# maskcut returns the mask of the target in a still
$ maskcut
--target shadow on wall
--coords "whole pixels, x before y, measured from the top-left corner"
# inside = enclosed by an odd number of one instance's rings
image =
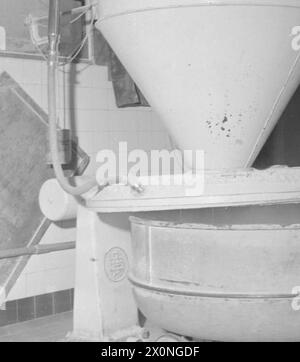
[[[112,81],[116,102],[117,107],[121,108],[128,107],[135,107],[139,106],[150,107],[147,101],[126,70],[118,58],[112,50],[98,29],[94,29],[94,37],[95,45],[94,49],[95,53],[95,61],[97,65],[108,66],[110,80]]]
[[[292,167],[300,166],[300,92],[300,86],[294,95],[279,121],[256,160],[254,164],[254,168],[263,169],[275,165],[286,165]]]

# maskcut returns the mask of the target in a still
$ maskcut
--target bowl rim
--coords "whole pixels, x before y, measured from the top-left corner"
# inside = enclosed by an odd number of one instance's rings
[[[169,221],[146,219],[134,216],[130,216],[129,219],[131,225],[142,225],[156,228],[193,229],[219,231],[260,231],[264,230],[269,231],[275,231],[300,230],[300,224],[280,225],[282,224],[237,224],[225,225],[227,224],[216,226],[218,225],[195,223],[180,223]]]

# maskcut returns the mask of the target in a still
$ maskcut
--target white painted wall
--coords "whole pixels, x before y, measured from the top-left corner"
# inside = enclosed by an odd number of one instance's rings
[[[91,156],[91,162],[85,174],[94,174],[96,165],[95,158],[98,151],[104,148],[116,149],[119,141],[127,141],[130,149],[139,148],[146,150],[166,148],[170,147],[168,134],[158,118],[151,109],[141,108],[116,109],[112,85],[108,78],[107,67],[89,66],[85,64],[76,65],[78,73],[75,80],[71,81],[74,91],[74,102],[69,102],[70,85],[68,72],[71,70],[67,66],[59,72],[58,93],[58,106],[61,126],[69,125],[71,116],[74,123],[80,146]],[[74,287],[74,250],[44,255],[33,256],[9,295],[10,300],[57,291]],[[7,71],[42,108],[47,112],[47,72],[46,63],[41,61],[6,58],[0,56],[0,71]],[[42,243],[51,243],[75,240],[75,229],[67,222],[56,225],[52,225],[43,238]]]

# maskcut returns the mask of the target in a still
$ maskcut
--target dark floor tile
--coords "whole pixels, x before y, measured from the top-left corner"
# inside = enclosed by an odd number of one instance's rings
[[[20,299],[17,301],[18,317],[18,321],[21,322],[30,320],[35,318],[35,308],[34,297],[30,297],[28,298]]]
[[[16,323],[18,319],[17,318],[17,302],[15,301],[10,301],[6,303],[6,309],[4,310],[0,310],[0,326],[3,326],[11,324]]]
[[[65,290],[63,291],[59,291],[54,293],[54,312],[55,314],[69,311],[71,310],[71,305],[70,290]]]
[[[0,327],[2,326],[6,326],[8,324],[7,321],[7,314],[5,310],[0,310]]]
[[[52,294],[48,294],[40,295],[35,297],[36,305],[36,318],[44,317],[47,316],[52,315],[54,311],[53,302],[53,294],[51,293]]]
[[[12,324],[17,322],[18,321],[17,306],[17,302],[16,300],[14,301],[10,301],[6,303],[6,307],[7,317],[8,324]]]

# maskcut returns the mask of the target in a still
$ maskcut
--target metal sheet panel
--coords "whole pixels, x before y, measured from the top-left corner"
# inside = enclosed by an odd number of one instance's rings
[[[5,71],[0,76],[0,196],[0,250],[24,247],[30,244],[37,244],[50,224],[40,211],[38,200],[39,191],[43,183],[48,179],[53,177],[53,171],[47,164],[48,134],[47,115],[22,89]],[[3,287],[6,295],[29,258],[16,258],[0,261],[0,294]],[[76,171],[83,172],[89,161],[88,156],[73,143],[73,166]]]

